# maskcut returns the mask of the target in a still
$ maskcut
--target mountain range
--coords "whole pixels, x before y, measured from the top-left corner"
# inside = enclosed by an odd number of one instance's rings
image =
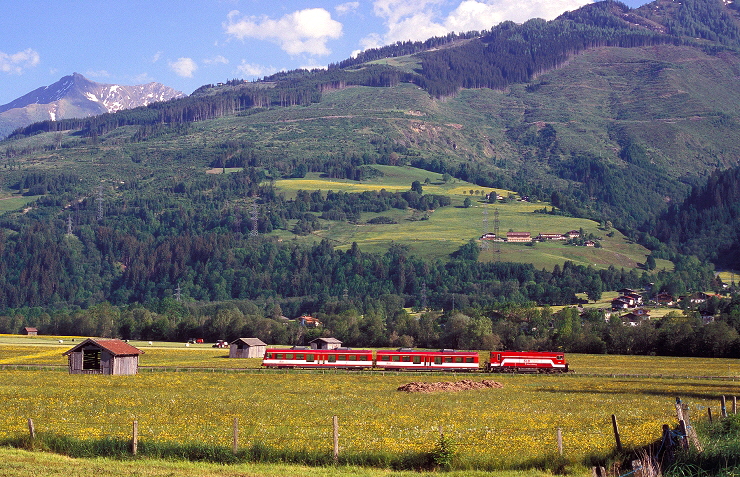
[[[48,86],[40,87],[6,104],[0,106],[0,138],[4,137],[17,128],[39,121],[86,117],[143,106],[153,103],[183,97],[183,93],[156,82],[131,86],[98,83],[90,80],[78,73],[73,73]]]

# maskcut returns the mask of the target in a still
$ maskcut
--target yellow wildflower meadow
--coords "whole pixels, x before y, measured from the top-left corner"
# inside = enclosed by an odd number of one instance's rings
[[[610,414],[618,416],[624,446],[642,446],[660,437],[662,423],[674,423],[674,397],[680,396],[703,416],[706,406],[716,406],[720,395],[740,395],[740,383],[728,381],[528,375],[495,376],[505,387],[449,393],[402,393],[396,388],[410,381],[434,381],[457,380],[463,377],[444,374],[414,375],[371,373],[321,373],[302,372],[264,373],[247,370],[232,373],[194,372],[149,372],[131,376],[70,375],[62,371],[30,371],[0,370],[0,439],[27,434],[26,418],[33,418],[37,431],[82,438],[129,437],[133,419],[139,420],[139,438],[180,443],[203,442],[231,447],[233,418],[238,418],[240,447],[258,442],[279,448],[332,450],[332,415],[340,416],[340,452],[432,450],[441,430],[456,441],[461,457],[472,461],[510,465],[556,453],[556,428],[563,429],[565,454],[572,459],[609,451],[614,445]],[[465,375],[465,379],[484,379],[492,376]]]

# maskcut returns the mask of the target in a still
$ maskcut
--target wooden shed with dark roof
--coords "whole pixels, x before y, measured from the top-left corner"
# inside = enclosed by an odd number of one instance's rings
[[[230,342],[229,358],[262,358],[265,353],[267,345],[258,338],[240,338]]]
[[[343,342],[335,338],[317,338],[309,342],[310,347],[313,349],[330,349],[328,350],[340,348]]]
[[[70,374],[95,374],[118,375],[132,375],[138,373],[138,357],[144,352],[119,339],[87,339],[86,340],[64,353],[68,358]]]

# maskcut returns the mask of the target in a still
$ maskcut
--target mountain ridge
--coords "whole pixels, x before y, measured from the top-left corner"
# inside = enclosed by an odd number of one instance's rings
[[[40,87],[6,104],[0,106],[0,138],[5,136],[16,129],[38,121],[48,120],[55,121],[68,118],[87,117],[148,105],[154,102],[159,102],[184,97],[183,93],[156,82],[130,86],[114,84],[98,83],[90,80],[76,72],[63,78],[50,85]]]

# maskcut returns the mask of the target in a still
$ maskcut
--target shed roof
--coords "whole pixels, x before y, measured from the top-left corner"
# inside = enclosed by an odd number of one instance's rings
[[[108,351],[115,356],[139,355],[144,353],[143,351],[121,340],[115,339],[93,339],[89,338],[66,352],[62,355],[67,355],[78,350],[83,347],[91,343],[99,347]]]
[[[262,342],[260,339],[256,338],[239,338],[231,342],[231,344],[235,344],[236,343],[241,342],[247,345],[248,346],[266,346],[266,343]]]
[[[335,338],[317,338],[313,340],[312,339],[311,343],[315,342],[319,342],[319,341],[327,343],[333,343],[340,344],[343,342]]]
[[[38,329],[34,327],[26,327],[23,329],[27,332],[38,332]]]

